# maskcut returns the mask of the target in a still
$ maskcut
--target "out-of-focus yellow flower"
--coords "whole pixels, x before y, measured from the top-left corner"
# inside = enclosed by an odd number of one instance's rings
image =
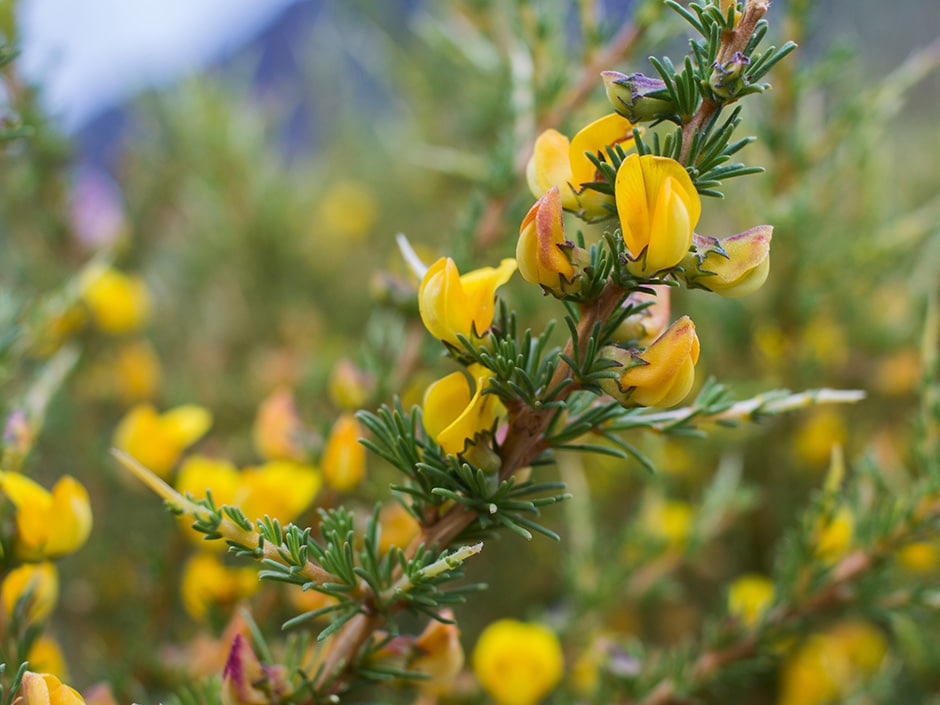
[[[535,705],[553,689],[561,679],[564,663],[560,644],[556,635],[546,626],[509,619],[504,619],[492,623],[483,630],[473,651],[472,667],[482,686],[498,705]]]
[[[16,508],[15,518],[17,530],[15,552],[18,557],[27,560],[58,557],[75,551],[85,543],[91,530],[93,521],[89,497],[85,487],[71,476],[64,476],[57,481],[50,492],[25,475],[11,472],[0,472],[0,490]]]
[[[211,414],[204,408],[193,405],[180,406],[161,414],[151,404],[139,404],[131,409],[122,419],[115,430],[114,445],[134,458],[163,479],[167,477],[185,449],[204,435],[212,424]]]
[[[409,670],[425,674],[430,677],[417,682],[420,688],[434,692],[444,692],[452,685],[454,677],[458,674],[464,665],[465,657],[460,641],[460,632],[454,620],[453,612],[449,609],[441,610],[441,615],[451,623],[445,623],[432,619],[415,641],[416,657],[409,663]]]
[[[150,316],[151,302],[149,290],[141,277],[120,272],[115,269],[95,266],[87,270],[81,277],[82,299],[91,311],[93,320],[102,331],[111,334],[124,334],[138,329],[146,323]]]
[[[812,467],[818,467],[829,459],[833,446],[845,444],[847,436],[847,429],[842,414],[831,407],[818,409],[806,418],[797,434],[795,445],[795,449],[800,459]]]
[[[48,673],[37,673],[30,671],[26,671],[23,676],[22,685],[23,705],[84,705],[85,701],[75,689],[63,684],[56,676]]]
[[[722,239],[697,234],[693,236],[694,252],[687,256],[683,262],[684,271],[683,276],[688,284],[706,289],[729,298],[743,297],[759,289],[767,279],[770,267],[770,248],[773,226],[761,225],[744,232]]]
[[[694,382],[695,366],[699,358],[700,348],[694,324],[688,316],[683,316],[662,333],[647,349],[641,352],[610,346],[603,351],[604,357],[619,363],[624,369],[623,373],[617,378],[603,380],[601,385],[607,393],[628,405],[668,407],[681,402],[688,394]]]
[[[561,200],[558,188],[554,186],[534,204],[522,221],[516,249],[516,258],[520,273],[530,283],[536,284],[558,296],[574,293],[580,288],[579,275],[571,261],[576,248],[565,238]]]
[[[288,461],[270,461],[262,465],[245,469],[241,474],[238,491],[233,503],[239,506],[248,518],[252,520],[267,515],[278,518],[281,522],[285,523],[293,520],[312,503],[320,489],[322,482],[321,474],[312,466]]]
[[[337,406],[343,409],[353,411],[360,409],[365,405],[372,394],[375,383],[370,375],[357,367],[350,359],[342,358],[333,366],[328,383],[328,393],[331,401]]]
[[[419,311],[425,326],[430,333],[441,340],[455,346],[459,345],[458,334],[469,338],[484,336],[493,322],[495,290],[509,280],[516,268],[516,260],[509,258],[503,259],[498,267],[484,267],[460,276],[453,259],[441,258],[429,267],[419,287]]]
[[[366,463],[366,449],[359,441],[363,434],[363,430],[353,414],[341,414],[335,423],[327,440],[321,461],[321,472],[327,485],[340,492],[348,492],[357,486],[364,476]]]
[[[385,553],[394,546],[405,549],[418,534],[421,528],[419,523],[409,511],[397,501],[392,501],[382,506],[379,516],[380,529],[379,544],[380,552]]]
[[[235,504],[238,497],[240,485],[240,473],[230,461],[199,455],[193,455],[182,461],[175,483],[176,490],[185,496],[190,495],[196,499],[204,499],[207,495],[207,490],[211,491],[213,501],[217,507]],[[207,551],[222,552],[227,548],[222,541],[206,541],[204,533],[199,532],[192,528],[192,517],[180,514],[179,521],[182,532],[194,543]]]
[[[646,529],[649,535],[663,541],[670,550],[682,550],[688,541],[692,529],[694,518],[694,512],[688,503],[678,500],[665,500],[658,498],[653,498],[644,505],[643,520]]]
[[[626,151],[632,147],[634,125],[617,113],[612,113],[595,121],[579,131],[571,141],[553,128],[544,132],[537,138],[526,172],[528,184],[533,194],[540,198],[555,186],[559,189],[562,205],[566,210],[576,212],[584,219],[596,219],[611,216],[613,201],[608,195],[585,188],[585,184],[599,181],[596,168],[586,154],[592,153],[602,160],[607,161],[606,147],[620,144]]]
[[[262,664],[244,636],[239,632],[234,637],[224,670],[220,695],[221,705],[263,705],[274,702],[280,702],[288,690],[287,673],[283,666],[266,665]]]
[[[318,591],[310,589],[306,590],[302,590],[299,586],[293,585],[288,586],[288,598],[292,606],[302,612],[309,612],[314,611],[335,603],[336,598]]]
[[[692,242],[693,233],[701,212],[700,198],[685,168],[675,160],[659,156],[630,154],[618,170],[615,187],[616,200],[623,238],[628,250],[635,261],[628,263],[628,270],[639,276],[650,276],[679,264],[687,254]]]
[[[844,367],[849,357],[849,346],[844,327],[840,321],[831,314],[821,313],[812,318],[803,328],[799,346],[800,353],[803,358],[816,362],[830,369],[839,369]]]
[[[63,654],[57,641],[52,637],[46,634],[41,634],[33,643],[27,655],[27,660],[30,666],[39,672],[47,673],[63,679],[67,676],[67,670]]]
[[[898,549],[896,555],[898,562],[909,571],[916,573],[926,573],[935,570],[940,562],[940,552],[936,543],[929,541],[921,541],[908,544]]]
[[[373,190],[366,184],[359,180],[333,180],[324,190],[319,199],[319,218],[318,229],[338,234],[350,241],[357,242],[362,241],[376,223],[378,215],[378,208]]]
[[[0,585],[0,601],[8,618],[12,616],[19,600],[29,593],[29,599],[25,606],[24,617],[27,623],[32,624],[44,621],[56,604],[59,592],[59,582],[56,567],[49,562],[23,564],[9,571]]]
[[[852,621],[839,624],[825,633],[813,634],[798,645],[785,661],[780,673],[780,695],[777,705],[820,705],[836,701],[873,674],[881,664],[886,650],[886,643],[882,634],[872,626],[863,622]]]
[[[878,361],[873,380],[873,385],[881,393],[893,395],[902,395],[912,393],[916,388],[921,378],[923,362],[918,351],[914,349],[907,349],[892,353]]]
[[[159,389],[162,379],[162,367],[154,349],[148,342],[141,340],[128,343],[119,347],[112,361],[113,366],[111,371],[119,397],[126,402],[135,402],[152,398]]]
[[[502,406],[497,396],[483,393],[492,374],[488,369],[477,363],[467,367],[467,373],[460,371],[448,375],[429,386],[425,394],[423,406],[423,422],[428,433],[448,454],[458,454],[464,452],[467,443],[472,441],[477,434],[491,428],[502,411]]]
[[[255,448],[263,458],[271,460],[302,460],[305,454],[302,442],[303,427],[299,417],[292,392],[286,388],[279,388],[270,394],[259,406],[253,429],[253,437]]]
[[[230,608],[238,602],[251,596],[257,591],[259,582],[256,570],[250,567],[240,568],[231,568],[224,565],[219,558],[211,554],[197,553],[184,565],[181,581],[181,596],[184,608],[195,620],[203,620],[212,608]]]
[[[846,506],[842,506],[826,521],[819,526],[816,531],[815,552],[819,558],[827,562],[834,562],[846,554],[851,547],[855,528],[855,521],[854,516],[850,508]]]
[[[765,576],[757,574],[745,574],[736,579],[730,586],[728,594],[728,610],[730,614],[735,616],[746,626],[751,627],[758,623],[773,603],[775,591],[773,582]]]

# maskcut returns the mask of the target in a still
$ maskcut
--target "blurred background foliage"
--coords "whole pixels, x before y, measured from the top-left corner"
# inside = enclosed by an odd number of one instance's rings
[[[185,663],[219,662],[212,643],[235,609],[223,604],[206,624],[187,616],[180,601],[180,568],[191,546],[153,498],[126,481],[108,455],[114,427],[134,402],[150,401],[162,409],[190,402],[210,409],[216,421],[197,451],[248,466],[259,461],[251,433],[260,402],[280,387],[293,390],[315,460],[344,401],[327,389],[341,359],[360,371],[361,403],[372,408],[397,393],[414,402],[441,367],[437,347],[415,322],[414,286],[395,248],[394,234],[404,231],[427,261],[447,253],[463,265],[491,263],[512,252],[519,222],[531,203],[521,170],[538,129],[552,125],[567,133],[608,110],[598,70],[644,71],[647,55],[685,46],[675,38],[683,26],[655,0],[632,3],[507,2],[379,3],[364,1],[296,4],[266,36],[218,66],[146,95],[100,122],[76,140],[64,138],[37,106],[43,87],[24,84],[14,65],[5,67],[9,106],[32,134],[7,145],[0,163],[0,361],[3,416],[36,402],[34,382],[65,349],[82,352],[62,387],[46,401],[43,428],[25,467],[47,483],[64,472],[76,475],[90,490],[96,525],[86,548],[62,562],[62,598],[51,630],[63,646],[75,686],[110,680],[120,693],[139,700],[179,687]],[[940,43],[907,44],[897,26],[937,10],[931,3],[789,2],[774,4],[771,31],[804,47],[773,72],[774,91],[747,104],[743,132],[760,138],[742,156],[768,172],[728,184],[724,203],[707,203],[701,232],[723,236],[765,222],[775,225],[771,278],[758,295],[725,301],[696,291],[678,291],[672,307],[695,318],[703,345],[698,374],[728,382],[739,397],[776,387],[864,388],[869,397],[858,406],[817,408],[751,429],[717,432],[708,439],[638,438],[660,471],[650,476],[637,464],[564,456],[557,470],[576,498],[547,517],[563,541],[509,539],[488,546],[469,572],[491,589],[457,614],[468,649],[485,623],[504,616],[542,617],[563,630],[570,670],[603,632],[635,637],[647,647],[683,642],[723,600],[730,580],[744,572],[770,573],[780,538],[822,483],[834,444],[876,465],[889,485],[909,484],[923,365],[922,325],[940,266],[940,205],[935,158],[940,152],[936,67]],[[127,332],[103,333],[80,302],[81,276],[93,260],[143,277],[152,313]],[[370,458],[365,482],[350,496],[324,489],[316,505],[346,502],[366,513],[388,494],[389,472]],[[516,280],[504,294],[535,329],[558,312]],[[268,587],[252,600],[256,617],[272,635],[289,610],[280,591]],[[765,673],[729,702],[772,702],[779,676]],[[935,654],[924,654],[911,693],[936,692]],[[604,65],[594,65],[601,48],[630,21],[634,31]],[[719,515],[703,518],[707,487],[723,494]],[[285,75],[270,69],[276,52],[290,57]],[[940,624],[932,615],[922,638],[936,638]],[[935,560],[915,579],[937,581]]]

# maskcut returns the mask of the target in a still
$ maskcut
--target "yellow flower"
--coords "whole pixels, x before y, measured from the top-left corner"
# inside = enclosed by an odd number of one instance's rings
[[[472,442],[477,434],[492,427],[502,410],[502,405],[494,394],[482,394],[492,374],[488,369],[478,364],[468,366],[466,373],[459,371],[451,374],[431,384],[425,394],[423,406],[423,420],[426,431],[448,454],[458,454],[464,452],[467,442]]]
[[[406,508],[396,501],[392,501],[382,506],[379,516],[380,527],[379,542],[379,551],[385,553],[394,546],[404,549],[420,533],[421,527],[417,520]]]
[[[95,266],[86,271],[82,276],[81,284],[83,300],[90,310],[94,321],[102,331],[112,334],[122,334],[139,329],[149,318],[151,306],[150,294],[142,278],[120,272],[111,268]]]
[[[331,180],[321,195],[318,214],[319,218],[318,228],[341,236],[342,240],[348,243],[362,242],[376,223],[378,216],[378,207],[373,190],[364,182],[353,180]]]
[[[897,559],[903,567],[912,572],[919,573],[925,573],[933,571],[937,567],[940,554],[936,543],[929,541],[920,541],[905,545],[897,550]]]
[[[555,634],[543,625],[506,619],[489,624],[479,637],[472,656],[473,669],[482,686],[498,705],[537,705],[560,681],[563,671],[563,658],[560,644]]]
[[[319,491],[322,481],[320,473],[311,466],[290,461],[270,461],[262,465],[245,469],[241,474],[238,491],[233,503],[240,507],[247,517],[252,520],[268,515],[286,523],[294,519],[311,504]]]
[[[831,407],[819,409],[803,419],[795,440],[794,447],[800,459],[809,466],[819,466],[829,460],[833,446],[845,444],[848,434],[848,429],[841,413]]]
[[[751,627],[759,622],[773,602],[775,590],[773,582],[765,576],[757,574],[747,574],[739,577],[731,584],[728,594],[728,612],[735,616],[746,626]]]
[[[121,399],[127,402],[134,402],[151,398],[155,395],[161,383],[162,373],[160,361],[151,345],[145,341],[137,341],[120,346],[112,362],[113,366],[110,373],[114,377],[116,389]]]
[[[342,358],[334,366],[331,372],[328,383],[328,393],[331,401],[338,407],[348,410],[357,410],[365,406],[374,389],[375,383],[373,378],[366,372],[358,368],[348,359]]]
[[[358,441],[363,435],[363,431],[354,415],[346,413],[341,415],[335,423],[327,440],[321,461],[321,470],[325,483],[339,492],[348,492],[358,485],[364,476],[366,461],[366,448]]]
[[[8,619],[12,617],[19,601],[29,593],[29,598],[25,605],[25,611],[23,616],[29,625],[44,621],[56,604],[59,592],[59,583],[56,567],[50,562],[24,564],[8,572],[0,585],[0,599]]]
[[[204,499],[207,495],[207,490],[211,491],[214,503],[218,507],[236,504],[240,485],[240,473],[232,463],[226,460],[212,458],[200,455],[193,455],[182,461],[175,483],[176,490],[185,496],[190,495],[196,499]],[[192,541],[205,550],[221,552],[226,549],[223,541],[205,541],[205,534],[192,529],[192,517],[183,514],[178,520],[183,533]]]
[[[826,522],[817,527],[815,545],[816,556],[827,562],[834,562],[846,554],[851,547],[855,526],[854,515],[849,507],[843,506]]]
[[[491,326],[494,314],[494,304],[495,290],[509,280],[516,268],[515,259],[503,259],[498,268],[486,267],[460,275],[453,260],[449,258],[441,258],[429,267],[419,287],[419,309],[422,320],[428,331],[437,338],[454,346],[459,346],[458,334],[470,338],[482,336]]]
[[[273,460],[302,460],[305,454],[301,441],[303,429],[297,410],[293,395],[289,389],[281,388],[271,393],[261,404],[258,409],[253,429],[253,437],[255,448],[263,458]]]
[[[66,677],[66,666],[63,654],[59,645],[53,637],[43,634],[38,637],[31,646],[26,659],[31,667],[43,672],[62,678]]]
[[[516,258],[521,275],[529,282],[541,286],[559,297],[575,291],[580,287],[574,283],[578,275],[571,261],[574,245],[566,240],[563,225],[561,201],[558,188],[554,186],[534,204],[522,221],[516,249]]]
[[[571,141],[554,129],[547,130],[538,137],[526,172],[529,188],[536,197],[542,197],[553,187],[559,188],[562,206],[586,219],[604,218],[612,214],[613,203],[610,196],[585,188],[585,184],[599,181],[595,166],[585,153],[591,153],[607,161],[606,147],[620,143],[625,150],[632,146],[634,124],[617,113],[612,113],[595,121],[579,131]]]
[[[768,225],[762,225],[721,240],[711,236],[694,235],[693,241],[695,252],[687,256],[683,263],[685,270],[683,276],[688,284],[706,289],[729,298],[743,297],[759,289],[768,278],[770,262],[769,254],[773,228]]]
[[[694,518],[693,510],[688,503],[677,500],[664,500],[657,498],[652,498],[644,507],[643,520],[650,535],[664,541],[669,550],[681,550],[685,547],[692,530]]]
[[[204,408],[193,405],[180,406],[161,414],[151,404],[140,404],[131,409],[118,424],[114,437],[114,445],[128,454],[160,477],[166,478],[186,447],[194,443],[207,432],[212,422],[211,414]]]
[[[685,168],[675,160],[659,156],[630,154],[624,161],[618,171],[615,186],[616,201],[623,239],[634,261],[628,264],[629,271],[639,276],[650,276],[679,264],[687,254],[692,242],[693,233],[701,212],[700,198]]]
[[[441,612],[441,617],[451,621],[447,623],[432,619],[414,642],[417,654],[409,664],[408,669],[424,674],[429,677],[418,682],[420,688],[437,692],[445,691],[453,683],[453,679],[463,668],[465,657],[460,640],[460,632],[454,620],[453,611],[446,609]]]
[[[0,472],[0,490],[16,508],[15,520],[17,529],[15,555],[25,560],[37,560],[45,558],[55,558],[75,551],[85,543],[92,528],[92,513],[88,494],[83,485],[70,476],[64,476],[57,481],[50,492],[25,475],[11,472]]]
[[[224,565],[219,558],[210,554],[200,553],[193,556],[184,566],[181,581],[181,596],[184,608],[195,620],[202,620],[209,614],[211,609],[230,608],[238,602],[249,597],[255,593],[259,584],[257,572],[254,568],[230,568]]]
[[[688,395],[694,381],[694,369],[699,357],[700,347],[694,324],[688,316],[684,316],[675,322],[654,341],[645,351],[639,352],[611,346],[605,349],[604,356],[620,364],[626,370],[617,378],[604,380],[601,384],[605,391],[625,404],[644,406],[670,407],[680,402]]]
[[[37,673],[30,671],[25,671],[22,682],[22,693],[24,697],[24,705],[84,705],[85,701],[77,691],[69,686],[65,685],[54,675],[47,673]]]

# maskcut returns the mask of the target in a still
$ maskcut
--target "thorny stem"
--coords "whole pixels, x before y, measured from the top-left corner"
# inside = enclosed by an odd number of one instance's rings
[[[789,605],[781,605],[766,617],[760,628],[743,633],[738,639],[724,646],[707,650],[698,657],[690,668],[688,677],[681,686],[673,679],[665,679],[634,705],[673,705],[686,702],[693,693],[705,686],[729,665],[756,656],[762,644],[767,643],[766,633],[771,630],[777,630],[848,602],[853,598],[851,588],[852,584],[893,554],[923,523],[940,518],[940,499],[933,497],[915,511],[911,520],[900,526],[871,548],[852,551],[837,562],[829,571],[829,580],[823,587],[801,602]]]
[[[720,48],[715,62],[722,65],[745,48],[757,25],[769,8],[770,0],[748,0],[745,6],[741,17],[734,29],[722,33]],[[682,143],[679,161],[687,166],[694,136],[698,132],[716,115],[722,105],[705,97],[691,118],[682,128]]]

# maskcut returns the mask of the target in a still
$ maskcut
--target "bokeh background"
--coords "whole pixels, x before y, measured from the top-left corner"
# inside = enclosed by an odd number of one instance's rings
[[[393,239],[403,231],[427,260],[446,253],[474,266],[512,255],[518,223],[532,202],[517,164],[537,125],[581,70],[586,35],[576,8],[560,0],[548,3],[322,1],[138,3],[20,1],[13,37],[22,50],[7,100],[35,134],[7,150],[0,175],[0,289],[4,310],[41,322],[70,307],[83,269],[96,258],[143,277],[152,300],[151,313],[136,331],[111,336],[85,324],[69,334],[81,346],[81,360],[52,400],[29,466],[38,479],[74,473],[91,491],[96,524],[88,546],[62,563],[63,589],[54,628],[79,688],[104,679],[137,700],[177,688],[190,645],[219,634],[235,606],[221,605],[215,619],[195,620],[180,604],[180,567],[193,549],[155,499],[128,481],[108,455],[114,427],[134,402],[149,401],[162,409],[190,402],[211,409],[215,423],[197,451],[245,466],[259,461],[252,434],[258,407],[276,389],[292,390],[315,457],[343,405],[327,388],[343,359],[365,374],[364,405],[373,407],[399,393],[412,402],[443,367],[435,343],[421,338],[410,281]],[[770,16],[777,43],[793,37],[802,47],[771,76],[775,90],[746,106],[744,129],[760,138],[741,155],[768,173],[727,184],[725,202],[706,202],[703,232],[727,235],[766,221],[776,225],[771,279],[758,295],[735,302],[685,291],[672,304],[696,319],[702,342],[701,376],[722,379],[742,398],[770,388],[857,387],[869,394],[857,407],[815,409],[744,430],[720,431],[707,440],[636,439],[660,469],[652,477],[637,464],[571,459],[556,471],[582,491],[582,499],[546,519],[564,538],[562,544],[508,538],[491,546],[471,575],[492,587],[458,615],[468,647],[488,620],[553,614],[588,631],[601,620],[650,644],[674,644],[696,631],[735,573],[771,570],[778,539],[822,481],[835,443],[854,461],[869,457],[897,484],[907,482],[922,366],[922,334],[927,298],[935,293],[940,250],[938,33],[940,6],[930,1],[778,1]],[[737,512],[648,587],[578,603],[612,551],[631,566],[643,531],[684,534],[718,468],[731,468],[740,481]],[[666,18],[611,70],[644,71],[648,54],[683,51],[680,22]],[[365,514],[388,494],[389,470],[370,460],[365,481],[350,496],[324,491],[316,504],[349,503]],[[60,342],[55,338],[44,355],[10,359],[1,408],[8,413]],[[532,36],[537,77],[532,119],[519,120],[513,79]],[[561,312],[516,280],[506,294],[534,329]],[[608,109],[599,80],[595,91],[557,127],[568,133]],[[291,608],[281,594],[262,593],[253,604],[271,635]],[[598,42],[634,14],[630,2],[599,3]],[[776,677],[767,677],[741,698],[770,702]]]

